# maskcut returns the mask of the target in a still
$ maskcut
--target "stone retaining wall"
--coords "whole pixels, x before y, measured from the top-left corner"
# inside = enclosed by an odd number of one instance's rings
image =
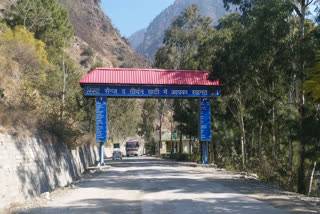
[[[60,144],[54,143],[50,140],[45,141],[37,137],[16,137],[6,134],[0,134],[0,210],[7,208],[13,203],[22,202],[33,197],[39,196],[45,192],[51,191],[58,187],[66,186],[78,178],[84,172],[86,168],[95,164],[99,159],[99,154],[97,146],[84,146],[72,151]]]

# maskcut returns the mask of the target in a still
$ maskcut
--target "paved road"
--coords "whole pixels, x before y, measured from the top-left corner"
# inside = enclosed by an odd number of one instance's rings
[[[29,211],[32,213],[55,214],[70,213],[80,214],[84,213],[141,214],[189,214],[193,213],[202,214],[210,213],[221,214],[260,214],[264,213],[273,214],[282,214],[286,213],[267,204],[239,193],[225,186],[209,180],[210,175],[207,170],[199,168],[183,167],[178,167],[171,162],[155,159],[143,157],[138,158],[126,158],[121,161],[107,161],[111,168],[81,184],[76,189],[70,190],[39,208]]]

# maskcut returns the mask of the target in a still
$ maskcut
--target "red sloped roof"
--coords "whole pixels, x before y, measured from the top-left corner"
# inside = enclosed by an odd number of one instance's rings
[[[215,86],[219,85],[219,81],[214,81],[214,82],[207,80],[209,73],[208,71],[201,71],[179,70],[148,69],[142,69],[120,68],[97,68],[91,72],[78,82],[81,84],[112,84],[145,85],[198,85]]]

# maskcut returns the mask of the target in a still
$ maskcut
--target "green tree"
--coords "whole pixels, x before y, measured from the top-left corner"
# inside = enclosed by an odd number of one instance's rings
[[[1,24],[0,27],[1,31],[0,36],[0,44],[1,54],[7,62],[16,63],[19,65],[21,72],[21,78],[22,80],[21,85],[23,86],[22,101],[23,103],[27,103],[34,106],[37,101],[35,100],[40,98],[34,95],[36,94],[35,90],[39,88],[42,83],[46,78],[45,69],[47,69],[50,65],[47,58],[47,53],[45,49],[45,44],[41,41],[34,38],[34,34],[24,29],[20,26],[17,26],[12,30],[5,25]]]
[[[166,99],[157,99],[156,106],[156,110],[159,122],[159,136],[158,147],[157,154],[160,158],[161,153],[160,148],[161,150],[162,140],[162,126],[164,118],[168,110],[168,105],[167,107],[168,100]]]
[[[65,52],[67,45],[73,34],[73,28],[70,21],[68,13],[66,9],[61,8],[57,0],[19,0],[14,4],[12,5],[5,18],[6,23],[13,28],[14,26],[21,25],[29,31],[33,32],[35,37],[45,43],[49,61],[53,65],[48,71],[47,77],[50,82],[42,83],[43,91],[48,94],[46,91],[54,91],[54,96],[50,103],[55,102],[52,106],[51,111],[55,112],[59,109],[60,118],[63,119],[66,107],[66,101],[67,93],[72,94],[72,91],[67,91],[67,84],[72,85],[70,80],[72,79],[70,76],[75,74],[74,64]]]
[[[146,99],[143,105],[141,117],[142,117],[142,121],[139,125],[140,130],[141,129],[139,134],[142,135],[144,135],[144,138],[146,142],[151,142],[153,137],[154,127],[154,122],[156,118],[156,103],[154,99]]]
[[[45,42],[47,46],[47,50],[50,54],[50,57],[56,53],[57,51],[59,55],[63,51],[65,40],[69,41],[73,35],[73,28],[70,21],[68,13],[66,9],[61,8],[57,0],[19,0],[14,4],[12,5],[6,16],[5,20],[8,25],[12,27],[19,25],[21,25],[30,32],[34,32],[36,38]]]
[[[305,112],[307,112],[307,107],[303,93],[303,83],[306,75],[306,71],[305,69],[307,61],[306,41],[302,40],[299,45],[298,50],[293,58],[295,59],[293,64],[295,68],[293,68],[294,72],[295,80],[296,108],[299,113],[298,118],[300,125],[300,133],[302,133],[304,129],[303,125],[304,125],[303,121],[305,118]],[[284,1],[277,1],[281,4],[285,4],[295,12],[298,19],[298,35],[295,39],[303,39],[306,34],[305,34],[307,23],[306,16],[308,9],[311,4],[316,4],[320,2],[319,0],[288,0]],[[300,134],[297,140],[298,144],[298,150],[299,156],[298,167],[297,171],[298,177],[297,183],[298,187],[298,192],[303,193],[306,191],[305,180],[305,149],[306,141],[302,137]],[[227,7],[231,4],[235,4],[239,5],[240,9],[243,13],[245,18],[249,15],[255,6],[260,4],[264,4],[267,2],[264,0],[224,0],[224,2]],[[291,13],[288,17],[292,17]]]
[[[164,47],[158,50],[155,55],[155,61],[154,66],[159,68],[170,69],[176,69],[195,70],[199,69],[201,65],[197,57],[198,56],[199,48],[205,38],[213,31],[212,22],[210,18],[199,15],[199,7],[195,4],[186,8],[175,20],[172,24],[169,30],[165,31]],[[193,105],[194,101],[174,101],[174,120],[179,123],[178,128],[180,131],[180,140],[181,142],[183,132],[188,133],[186,134],[194,136],[195,130],[197,126],[193,124],[195,116],[194,112],[197,112],[197,107]],[[182,143],[180,142],[180,152],[182,152]]]
[[[124,139],[127,137],[134,136],[138,132],[137,128],[139,123],[141,120],[141,111],[135,99],[117,99],[119,98],[114,99],[108,98],[108,134],[109,134],[108,138],[112,141],[119,139]]]
[[[185,69],[194,70],[199,67],[198,61],[196,59],[198,48],[204,37],[212,31],[213,29],[211,25],[212,20],[208,17],[206,17],[199,15],[199,10],[198,6],[194,4],[184,10],[180,16],[178,16],[171,26],[170,29],[165,32],[164,43],[165,46],[157,51],[155,55],[155,61],[154,66],[159,68],[174,69]]]
[[[318,101],[320,98],[320,52],[318,52],[316,58],[316,62],[315,66],[307,70],[308,79],[305,81],[304,85],[305,93],[311,93],[309,94],[313,97],[314,101]]]
[[[185,135],[189,137],[189,138],[191,142],[191,137],[195,137],[198,136],[198,108],[199,103],[197,99],[187,99],[189,100],[183,99],[175,99],[173,103],[174,110],[174,114],[173,117],[174,121],[178,123],[177,128],[177,130],[179,130],[180,141],[179,146],[179,151],[180,155],[183,151],[182,146],[182,136]]]
[[[0,41],[1,48],[2,52],[6,54],[6,56],[19,63],[24,69],[31,68],[43,68],[49,65],[47,57],[47,53],[45,49],[46,45],[41,41],[34,38],[34,34],[24,29],[20,26],[15,26],[12,30],[6,26],[2,24],[0,27],[1,28]]]

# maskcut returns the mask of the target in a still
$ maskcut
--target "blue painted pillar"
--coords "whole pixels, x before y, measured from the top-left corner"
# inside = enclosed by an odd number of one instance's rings
[[[100,142],[100,158],[99,165],[102,166],[104,165],[104,142]]]
[[[100,143],[99,151],[100,157],[99,165],[102,166],[104,165],[104,143],[107,142],[107,98],[105,97],[96,97],[96,140],[97,144],[99,141]]]
[[[202,154],[203,152],[202,162],[203,164],[207,164],[209,163],[208,158],[208,142],[211,141],[211,117],[210,102],[210,98],[200,98],[199,105],[199,132],[198,130],[199,140],[201,144],[202,142]]]
[[[208,148],[208,142],[203,142],[203,159],[202,164],[208,164],[209,163],[208,158],[208,152],[207,154]]]

